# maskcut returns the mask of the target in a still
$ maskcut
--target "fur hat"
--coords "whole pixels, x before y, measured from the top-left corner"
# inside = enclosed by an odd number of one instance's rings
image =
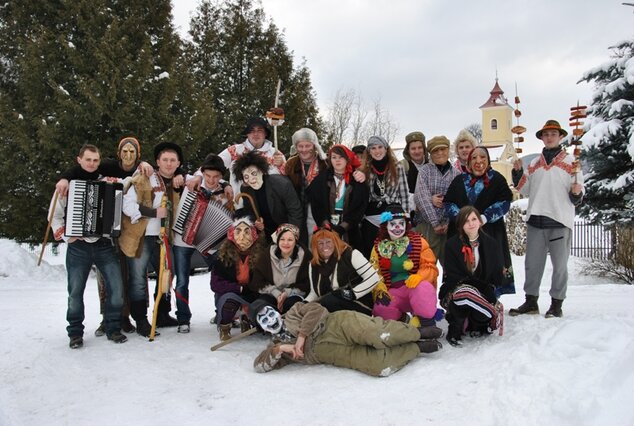
[[[180,146],[174,143],[168,142],[161,142],[154,147],[154,157],[157,161],[161,153],[167,150],[171,150],[176,152],[180,163],[183,164],[183,155],[182,150]]]
[[[419,131],[415,131],[410,133],[405,137],[406,145],[403,151],[403,157],[408,160],[412,160],[409,152],[410,145],[414,142],[422,142],[424,154],[425,162],[427,155],[427,148],[425,143],[426,139],[424,134]]]
[[[561,127],[558,121],[554,120],[547,120],[542,129],[538,130],[536,133],[536,138],[541,139],[543,131],[546,130],[557,130],[561,136],[565,137],[569,133],[563,129]]]
[[[450,142],[448,138],[444,136],[437,136],[430,139],[427,144],[427,148],[429,153],[431,153],[437,149],[442,148],[444,148],[443,147],[448,149],[450,146]]]
[[[120,140],[120,141],[118,145],[117,154],[120,159],[121,155],[121,151],[125,145],[130,144],[136,149],[136,153],[137,153],[136,157],[137,161],[140,158],[141,150],[140,144],[136,138],[132,137],[125,137]]]
[[[262,127],[266,134],[266,139],[270,139],[271,132],[268,123],[264,118],[258,117],[253,117],[248,119],[245,128],[240,135],[243,137],[247,137],[248,134],[252,132],[255,127]]]
[[[300,141],[309,141],[314,145],[316,153],[318,158],[324,160],[326,156],[320,144],[316,133],[312,129],[308,128],[303,128],[296,131],[292,136],[292,145],[290,149],[290,155],[295,155],[297,152],[297,143]]]
[[[202,173],[206,170],[214,170],[220,172],[224,176],[227,170],[222,159],[217,155],[212,153],[207,155],[203,163],[200,168]]]

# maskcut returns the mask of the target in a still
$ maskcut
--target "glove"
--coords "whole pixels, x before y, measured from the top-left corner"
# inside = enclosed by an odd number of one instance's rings
[[[384,282],[382,280],[372,291],[374,303],[377,303],[385,306],[389,305],[391,301],[391,297],[388,292],[387,288]]]
[[[417,274],[411,274],[405,281],[406,286],[409,288],[413,288],[417,287],[422,280],[421,276]]]
[[[352,301],[356,300],[356,296],[354,292],[351,288],[347,287],[333,291],[333,295],[334,294],[338,297],[342,298],[345,300]]]

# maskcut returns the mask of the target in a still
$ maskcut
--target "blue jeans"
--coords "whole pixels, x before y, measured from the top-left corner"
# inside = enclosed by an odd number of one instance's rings
[[[173,254],[174,268],[176,279],[176,286],[175,290],[176,296],[176,305],[177,309],[176,314],[179,324],[189,324],[191,317],[191,311],[189,307],[189,280],[191,265],[191,259],[196,249],[192,247],[187,247],[173,246]]]
[[[104,318],[105,326],[107,334],[120,330],[121,311],[123,304],[123,286],[118,255],[110,239],[103,238],[94,243],[88,243],[82,240],[78,240],[68,245],[66,257],[66,263],[68,286],[67,331],[69,336],[82,336],[84,328],[83,321],[85,317],[83,296],[91,267],[94,263],[104,278],[106,295]]]
[[[143,240],[143,245],[140,257],[136,258],[127,257],[128,269],[128,276],[129,282],[128,287],[130,303],[142,301],[147,301],[148,296],[147,287],[147,269],[148,263],[151,263],[158,277],[160,269],[160,247],[158,236],[145,236]],[[166,301],[169,305],[169,291],[165,295]]]

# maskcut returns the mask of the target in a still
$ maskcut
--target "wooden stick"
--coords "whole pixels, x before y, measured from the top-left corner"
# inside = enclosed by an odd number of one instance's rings
[[[42,246],[41,252],[38,259],[37,266],[40,266],[43,256],[47,242],[52,223],[53,218],[57,202],[59,193],[55,191],[52,204],[51,212],[49,213],[48,222],[43,241]]]
[[[278,79],[277,85],[276,92],[274,107],[277,108],[279,103],[279,97],[281,86],[281,79]],[[278,151],[278,146],[277,129],[277,125],[273,125],[274,135],[274,142],[275,150]]]
[[[238,203],[243,197],[248,199],[252,207],[254,213],[256,217],[256,220],[260,219],[260,215],[257,208],[252,196],[246,193],[242,192],[241,192],[236,195],[235,199],[235,203]]]
[[[169,282],[171,270],[165,268],[166,248],[162,237],[170,230],[166,230],[165,221],[162,221],[162,226],[160,232],[161,243],[160,252],[160,263],[159,274],[157,278],[157,292],[153,312],[149,341],[153,341],[155,336],[158,313],[158,309],[161,297],[165,294],[164,285],[164,280]],[[161,201],[161,207],[167,207],[167,195],[164,194]],[[172,213],[168,211],[168,216]]]
[[[246,337],[253,334],[258,331],[257,327],[254,327],[250,329],[225,341],[223,341],[215,345],[210,348],[211,351],[214,351],[224,346]]]

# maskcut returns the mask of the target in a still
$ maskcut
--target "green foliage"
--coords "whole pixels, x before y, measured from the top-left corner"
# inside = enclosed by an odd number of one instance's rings
[[[172,26],[170,0],[89,0],[61,1],[8,1],[0,10],[0,154],[4,160],[0,168],[3,178],[0,188],[0,236],[33,241],[42,237],[49,202],[58,173],[73,164],[81,144],[92,143],[101,148],[103,157],[114,156],[118,140],[123,136],[133,134],[141,141],[143,158],[151,160],[151,147],[158,142],[168,140],[181,144],[186,153],[197,151],[198,142],[213,129],[214,117],[207,92],[195,90],[185,66],[179,66],[182,45]]]
[[[634,38],[620,43],[612,48],[613,56],[609,61],[585,73],[581,81],[595,82],[595,90],[592,103],[589,109],[589,129],[583,137],[584,149],[581,158],[587,168],[585,179],[586,194],[584,203],[580,209],[580,213],[594,222],[608,225],[616,223],[634,223],[634,85],[631,78],[634,72]]]
[[[191,38],[186,47],[188,64],[193,71],[197,89],[210,91],[217,116],[215,130],[202,142],[198,158],[202,159],[209,152],[218,152],[230,145],[242,141],[241,133],[248,118],[254,116],[263,116],[267,110],[274,106],[277,81],[282,80],[280,105],[286,112],[286,122],[278,128],[278,140],[280,151],[289,152],[292,133],[301,127],[309,126],[319,133],[321,126],[308,70],[304,64],[294,68],[292,54],[286,46],[283,35],[273,23],[267,22],[263,8],[254,6],[252,0],[229,0],[221,3],[206,1],[202,2],[191,22],[190,31]]]

